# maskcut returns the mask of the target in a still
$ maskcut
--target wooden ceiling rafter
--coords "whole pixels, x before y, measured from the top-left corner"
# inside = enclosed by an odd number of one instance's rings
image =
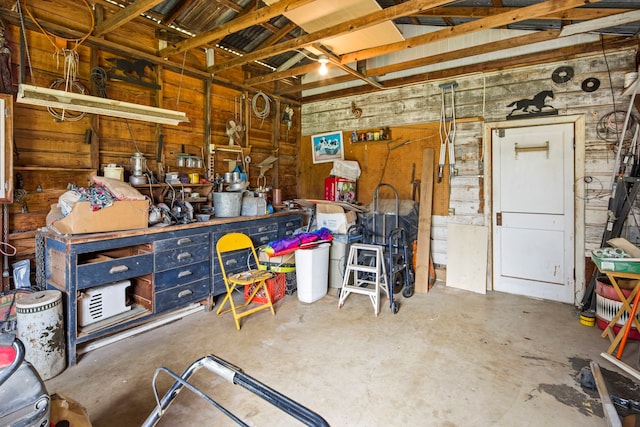
[[[408,15],[412,13],[452,2],[454,0],[408,0],[406,2],[348,21],[311,33],[265,48],[257,50],[238,58],[208,68],[208,72],[215,73],[231,68],[241,66],[245,63],[263,59],[292,50],[308,47],[323,40],[352,32],[356,29],[363,29],[384,22]]]
[[[164,0],[138,0],[133,3],[119,10],[113,15],[97,25],[96,26],[93,35],[98,37],[103,35],[116,29],[140,16],[143,13],[161,3]]]
[[[446,6],[432,9],[428,11],[415,14],[410,16],[421,17],[440,18],[444,17],[455,18],[476,18],[474,19],[484,18],[519,9],[518,7],[504,7],[500,8],[492,7],[464,7]],[[607,8],[579,8],[581,7],[560,11],[541,16],[536,17],[536,19],[543,20],[566,20],[577,21],[588,20],[628,12],[635,9]]]
[[[528,44],[552,40],[558,36],[559,31],[553,30],[542,31],[542,32],[514,37],[480,45],[460,49],[444,53],[437,54],[367,70],[367,77],[379,76],[412,69],[445,62],[477,55],[495,52],[509,48],[523,46]],[[245,82],[245,84],[252,84],[263,83],[270,80],[256,78]],[[342,80],[341,83],[356,80],[352,77],[348,80]],[[285,94],[286,89],[278,93]],[[295,71],[294,68],[288,71]]]
[[[446,28],[407,39],[403,41],[342,55],[342,63],[349,63],[384,55],[402,50],[443,40],[505,25],[568,9],[582,5],[586,2],[593,3],[601,0],[548,0],[544,2],[520,8],[489,17],[461,24],[450,28]]]
[[[344,71],[358,79],[362,80],[369,85],[374,87],[378,89],[384,89],[384,86],[378,82],[356,70],[344,64],[342,64],[339,56],[335,55],[329,50],[318,44],[314,44],[314,48],[326,55],[328,58],[330,63],[338,67]]]
[[[259,45],[257,49],[261,49],[275,44],[279,42],[286,37],[292,31],[298,26],[294,23],[289,21],[281,28],[276,31],[268,38],[264,42]]]
[[[172,25],[179,16],[186,10],[194,4],[196,0],[182,0],[176,4],[173,9],[171,9],[161,20],[162,24],[167,25]]]
[[[480,73],[487,73],[543,64],[560,60],[568,60],[600,53],[603,48],[601,42],[591,42],[538,53],[533,53],[459,67],[454,67],[433,72],[417,74],[385,81],[391,87],[399,87]],[[360,95],[373,92],[371,88],[365,85],[358,86],[304,97],[304,103],[317,102],[344,97]],[[614,37],[604,44],[605,50],[635,48],[637,43],[625,37]],[[322,87],[315,84],[301,85],[297,90],[302,91]],[[333,79],[332,85],[339,83],[340,79]]]
[[[275,17],[282,15],[285,11],[294,9],[314,1],[315,0],[282,0],[273,5],[258,9],[236,18],[223,25],[215,29],[195,36],[161,50],[158,56],[166,57],[183,52],[183,51],[201,46],[214,40],[218,40],[229,34],[235,33],[246,28],[266,22]]]

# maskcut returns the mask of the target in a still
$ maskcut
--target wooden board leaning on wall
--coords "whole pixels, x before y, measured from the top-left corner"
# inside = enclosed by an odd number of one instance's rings
[[[357,200],[364,205],[371,203],[376,186],[380,183],[392,184],[398,192],[399,199],[411,199],[413,191],[412,180],[412,172],[415,164],[415,179],[419,181],[422,168],[422,153],[425,148],[435,149],[433,204],[433,215],[444,216],[448,215],[449,205],[449,182],[448,159],[445,163],[444,176],[441,182],[437,182],[438,165],[440,148],[439,123],[434,122],[416,125],[409,125],[390,128],[391,138],[383,141],[367,141],[351,142],[352,130],[343,131],[344,160],[356,160],[360,164],[361,175],[357,183]],[[312,164],[311,136],[302,136],[300,151],[300,171],[299,193],[300,197],[324,199],[324,178],[328,178],[333,162]],[[379,198],[390,198],[394,196],[386,189],[382,189]],[[459,119],[458,123],[480,120],[474,117],[473,119]]]

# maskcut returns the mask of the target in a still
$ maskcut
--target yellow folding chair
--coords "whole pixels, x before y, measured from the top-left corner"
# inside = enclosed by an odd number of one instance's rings
[[[242,250],[251,250],[249,256],[253,256],[253,261],[258,269],[258,259],[256,251],[250,238],[246,235],[242,233],[229,233],[220,238],[216,245],[217,256],[221,268],[226,289],[226,294],[216,313],[221,315],[231,311],[233,314],[237,329],[240,330],[240,323],[239,319],[264,309],[270,309],[274,316],[275,313],[265,280],[272,278],[273,274],[269,271],[264,271],[256,269],[244,271],[228,275],[225,269],[225,264],[223,260],[223,254],[230,252]],[[233,298],[233,292],[237,287],[254,285],[253,289],[250,293],[248,298],[242,305],[235,305]],[[256,295],[262,289],[266,296],[267,302],[263,304],[244,310],[253,300]],[[230,308],[224,309],[227,302],[229,302]]]

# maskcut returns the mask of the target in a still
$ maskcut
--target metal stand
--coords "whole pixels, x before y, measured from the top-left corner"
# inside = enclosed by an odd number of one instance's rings
[[[189,382],[190,377],[203,367],[225,379],[248,390],[308,426],[324,427],[329,425],[322,417],[314,412],[244,373],[238,368],[213,355],[209,355],[193,362],[180,376],[163,367],[156,369],[153,379],[153,387],[157,405],[142,425],[146,427],[155,426],[159,421],[164,413],[182,389],[187,388],[221,411],[239,425],[244,426],[249,426],[231,412]],[[157,377],[160,372],[165,372],[176,381],[160,400],[158,395],[156,383]],[[203,425],[208,424],[203,421]]]

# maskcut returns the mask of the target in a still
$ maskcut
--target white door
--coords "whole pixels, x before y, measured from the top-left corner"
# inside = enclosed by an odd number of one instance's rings
[[[570,303],[574,303],[574,170],[573,123],[515,128],[494,129],[492,133],[493,175],[493,286],[495,290]]]

